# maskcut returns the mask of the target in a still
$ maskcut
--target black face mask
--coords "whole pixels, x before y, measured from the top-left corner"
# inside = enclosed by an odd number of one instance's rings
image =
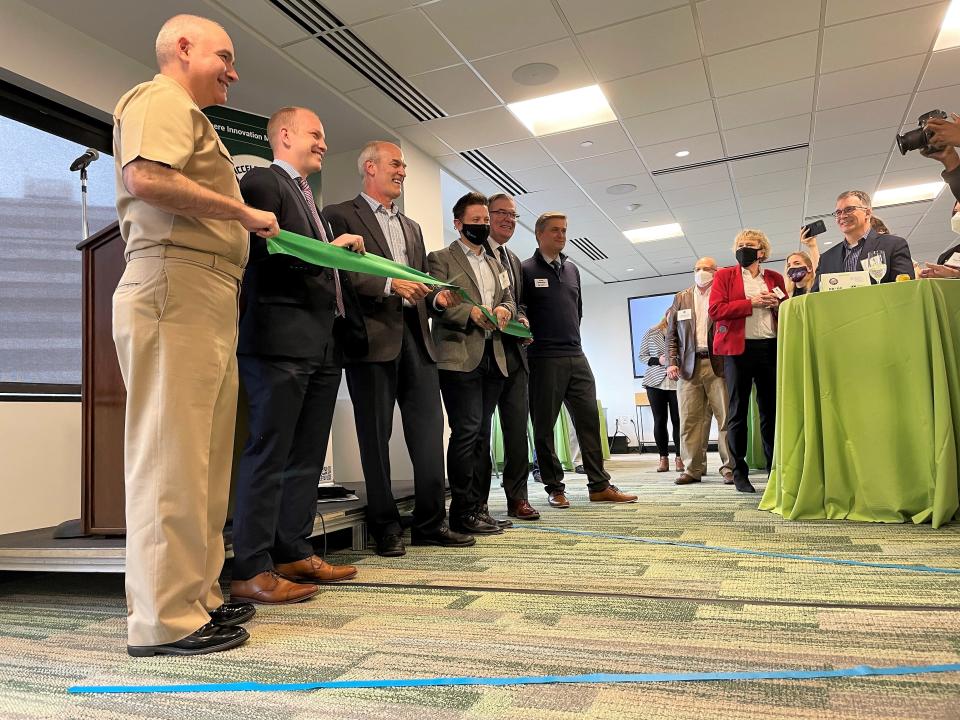
[[[787,269],[787,274],[791,281],[795,283],[801,282],[808,274],[808,269],[805,267],[796,267]]]
[[[490,226],[487,224],[462,224],[462,234],[467,240],[476,245],[481,245],[486,241],[489,236]]]
[[[741,247],[736,251],[735,256],[738,262],[742,267],[746,268],[756,262],[758,258],[759,251],[757,248],[745,247]]]

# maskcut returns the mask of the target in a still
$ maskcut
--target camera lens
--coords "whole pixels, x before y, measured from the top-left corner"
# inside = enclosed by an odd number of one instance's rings
[[[900,135],[899,133],[896,137],[897,146],[901,154],[904,155],[909,151],[917,150],[925,147],[927,139],[923,128],[917,128]]]

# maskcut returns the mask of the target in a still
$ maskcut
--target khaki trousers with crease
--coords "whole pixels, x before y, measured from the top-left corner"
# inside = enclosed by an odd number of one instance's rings
[[[726,422],[728,399],[724,377],[717,377],[708,358],[696,359],[693,374],[690,380],[679,379],[677,388],[680,417],[681,458],[686,468],[685,472],[692,477],[700,479],[706,469],[706,454],[712,418],[716,416],[719,430],[718,448],[722,462],[720,473],[733,469],[726,440]]]

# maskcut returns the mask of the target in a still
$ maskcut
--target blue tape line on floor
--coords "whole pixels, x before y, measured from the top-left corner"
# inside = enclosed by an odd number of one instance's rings
[[[909,565],[889,563],[879,563],[815,556],[706,545],[689,542],[655,539],[549,527],[514,526],[514,529],[572,535],[633,542],[656,545],[664,545],[711,551],[754,556],[778,558],[820,563],[880,569],[887,569],[941,574],[960,575],[960,568],[933,567],[924,565]]]
[[[797,680],[848,677],[893,676],[951,672],[960,672],[960,663],[936,665],[891,667],[878,668],[865,665],[835,670],[728,672],[623,674],[609,674],[605,673],[565,676],[538,676],[493,678],[463,677],[329,681],[325,682],[268,684],[252,682],[213,684],[139,686],[76,686],[67,691],[74,694],[158,693],[202,693],[248,691],[267,692],[330,689],[358,689],[472,686],[504,686],[558,684],[591,684],[762,680]]]

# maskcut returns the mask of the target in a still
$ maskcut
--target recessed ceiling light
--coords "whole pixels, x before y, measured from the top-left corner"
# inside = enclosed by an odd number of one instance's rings
[[[683,232],[679,223],[673,223],[644,228],[638,228],[626,231],[623,233],[627,239],[634,243],[651,241],[683,236]]]
[[[631,203],[626,206],[626,209],[630,212],[635,212],[641,208],[642,207],[642,203]]]
[[[933,182],[903,187],[880,190],[875,193],[873,199],[873,207],[880,207],[935,199],[946,184],[941,181]]]
[[[629,272],[633,272],[634,270],[634,268],[626,268],[626,271]]]
[[[940,32],[934,47],[934,51],[942,50],[960,45],[960,2],[953,0],[950,5],[942,23]]]
[[[545,96],[529,100],[508,104],[508,109],[535,135],[539,136],[614,121],[616,118],[598,84],[574,90]]]
[[[611,185],[606,190],[607,193],[613,195],[619,195],[628,194],[637,190],[637,186],[635,184],[627,183],[621,183],[619,184]]]
[[[683,158],[689,156],[691,151],[687,150],[682,150],[675,153],[675,156],[679,158]]]
[[[529,86],[534,86],[548,83],[555,79],[559,73],[559,69],[557,66],[547,63],[536,62],[523,65],[515,69],[512,74],[512,79],[519,84]]]
[[[585,140],[580,143],[580,147],[587,148],[592,147],[594,143],[590,140]]]

